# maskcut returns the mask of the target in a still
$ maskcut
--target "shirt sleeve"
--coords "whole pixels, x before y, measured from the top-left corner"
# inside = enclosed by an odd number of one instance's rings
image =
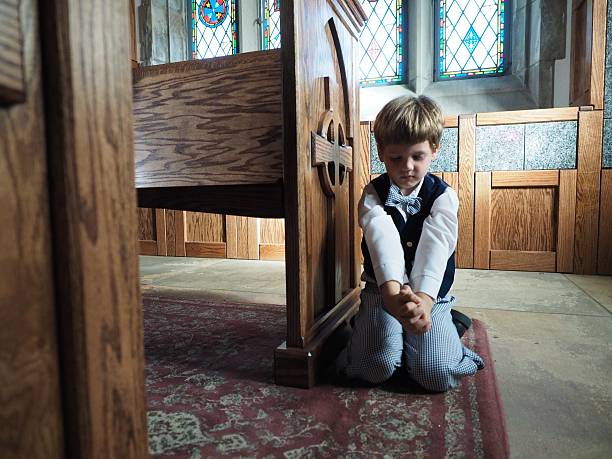
[[[372,183],[369,183],[364,189],[358,208],[358,222],[363,231],[365,240],[370,254],[377,284],[379,286],[390,280],[395,280],[401,284],[405,283],[405,262],[399,234],[390,215],[386,213],[378,195]]]
[[[458,223],[457,213],[459,204],[457,194],[452,188],[448,187],[433,203],[430,214],[424,221],[422,232],[417,248],[409,282],[413,291],[425,293],[436,300],[441,285],[448,260],[454,251],[457,243]]]

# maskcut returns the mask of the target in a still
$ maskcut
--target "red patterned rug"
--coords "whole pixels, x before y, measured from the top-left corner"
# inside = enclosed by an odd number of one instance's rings
[[[149,436],[149,447],[152,457],[186,458],[229,457],[303,458],[336,457],[351,458],[397,457],[434,458],[501,458],[509,456],[503,409],[496,385],[492,359],[484,325],[477,321],[464,338],[469,346],[485,359],[487,366],[474,377],[464,378],[457,389],[444,394],[427,394],[415,387],[400,391],[391,383],[379,388],[349,387],[327,384],[306,390],[273,385],[273,349],[285,339],[285,306],[225,303],[163,297],[148,293],[144,299],[146,371]]]

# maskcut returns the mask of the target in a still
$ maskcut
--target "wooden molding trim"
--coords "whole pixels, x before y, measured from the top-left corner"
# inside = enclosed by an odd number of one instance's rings
[[[480,113],[477,114],[477,126],[508,124],[517,124],[543,122],[564,121],[574,121],[578,119],[578,107],[563,107],[561,108],[555,108],[511,111]]]
[[[166,225],[166,214],[165,209],[161,208],[155,208],[155,226],[156,230],[157,250],[157,255],[163,256],[167,256]]]
[[[474,236],[474,268],[481,269],[489,269],[490,264],[491,228],[491,172],[476,172],[475,179],[475,213]]]
[[[474,184],[475,160],[475,145],[476,115],[459,115],[459,146],[458,159],[459,169],[458,173],[459,179],[458,187],[459,207],[458,215],[459,225],[459,232],[456,255],[457,267],[462,268],[472,268],[474,261],[473,257],[474,247]]]
[[[577,162],[576,205],[576,217],[574,255],[574,272],[578,274],[595,274],[597,270],[597,251],[599,224],[599,210],[603,124],[603,111],[599,110],[579,111]]]
[[[186,256],[189,257],[218,258],[226,258],[226,243],[222,242],[185,242],[185,248]]]
[[[596,109],[603,109],[604,99],[604,92],[606,41],[607,15],[607,0],[593,0],[591,52],[590,93],[590,104]]]
[[[281,261],[285,261],[285,244],[261,243],[259,246],[259,260]]]
[[[140,240],[139,243],[139,254],[142,255],[158,255],[158,252],[157,241],[147,240]]]
[[[576,186],[577,170],[561,170],[559,180],[558,205],[557,255],[556,268],[557,272],[571,273],[574,272],[574,248],[575,226],[576,196]]]
[[[598,274],[612,275],[612,184],[612,169],[605,169],[601,171],[601,189],[600,210],[599,233],[598,256]]]
[[[495,188],[498,187],[532,187],[559,186],[559,170],[535,170],[533,171],[493,171],[492,174],[491,186]]]
[[[555,272],[556,268],[556,252],[529,251],[490,250],[490,269],[499,270],[534,271],[543,272]]]

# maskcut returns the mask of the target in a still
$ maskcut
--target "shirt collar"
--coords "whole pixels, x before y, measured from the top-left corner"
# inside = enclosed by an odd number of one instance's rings
[[[423,177],[414,189],[408,196],[411,197],[416,197],[418,196],[424,180],[424,177]],[[397,186],[389,176],[389,179],[392,186]]]

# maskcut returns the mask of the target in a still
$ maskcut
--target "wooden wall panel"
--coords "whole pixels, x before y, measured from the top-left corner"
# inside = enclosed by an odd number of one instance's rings
[[[66,457],[96,457],[112,459],[144,458],[148,456],[145,396],[142,312],[138,277],[136,202],[134,170],[132,111],[132,80],[129,59],[129,22],[125,0],[109,0],[102,2],[75,0],[57,0],[39,5],[44,13],[40,18],[45,39],[41,41],[44,57],[46,128],[50,169],[55,252],[60,255],[56,260],[56,296],[61,334],[63,397],[67,446]],[[28,15],[37,9],[30,4]]]
[[[285,259],[285,243],[284,219],[263,219],[263,218],[259,220],[260,235],[259,252],[259,259],[264,260],[277,260],[281,261]]]
[[[458,214],[459,224],[459,232],[456,256],[457,267],[462,268],[472,268],[474,263],[474,181],[475,159],[475,141],[476,119],[476,115],[460,115],[459,120],[459,185],[458,189],[459,203],[459,210]]]
[[[61,390],[60,385],[60,362],[58,354],[57,317],[54,282],[53,236],[49,202],[49,189],[41,67],[38,3],[31,0],[21,0],[22,24],[4,15],[6,2],[0,2],[0,43],[5,33],[14,32],[23,38],[25,88],[28,95],[25,103],[0,107],[0,218],[2,222],[0,233],[0,307],[2,322],[0,333],[0,398],[2,409],[0,417],[0,458],[58,459],[65,457]],[[0,74],[6,70],[0,63]],[[55,256],[62,256],[64,252],[58,251]],[[0,44],[0,62],[3,52]]]
[[[224,225],[224,219],[223,215],[198,212],[186,212],[186,240],[192,242],[225,242]]]
[[[599,110],[580,110],[579,115],[577,165],[577,175],[576,224],[574,254],[574,271],[579,274],[595,274],[597,270],[597,255],[600,189],[603,113]]]
[[[541,272],[555,272],[555,262],[556,256],[555,252],[535,251],[520,251],[492,250],[490,254],[490,268],[498,270],[536,271]]]
[[[557,272],[573,273],[574,269],[573,263],[574,259],[575,214],[576,204],[576,179],[577,175],[576,170],[560,170],[558,201],[558,221],[557,244]]]
[[[138,239],[141,241],[153,241],[156,239],[155,216],[154,209],[146,208],[137,208],[138,218]]]
[[[604,99],[604,89],[606,50],[607,5],[607,0],[592,0],[592,23],[591,56],[590,89],[591,87],[589,105],[592,105],[596,110],[603,109]]]
[[[157,250],[157,255],[164,256],[168,255],[167,247],[166,228],[167,224],[166,219],[166,213],[165,209],[155,209],[155,226],[156,230]]]
[[[612,275],[612,169],[602,169],[601,184],[600,216],[599,229],[598,260],[598,274]]]
[[[475,212],[474,235],[474,268],[481,269],[489,269],[489,254],[491,247],[491,172],[476,172],[475,177]]]
[[[554,251],[556,246],[556,209],[557,197],[555,188],[542,187],[544,188],[493,188],[491,196],[491,250],[528,251]]]
[[[259,236],[258,219],[251,217],[237,217],[237,258],[242,259],[259,259]]]
[[[570,73],[570,104],[575,106],[586,105],[590,105],[591,97],[592,40],[593,38],[592,34],[593,14],[592,1],[588,0],[572,0],[572,36],[570,66],[572,70]]]

